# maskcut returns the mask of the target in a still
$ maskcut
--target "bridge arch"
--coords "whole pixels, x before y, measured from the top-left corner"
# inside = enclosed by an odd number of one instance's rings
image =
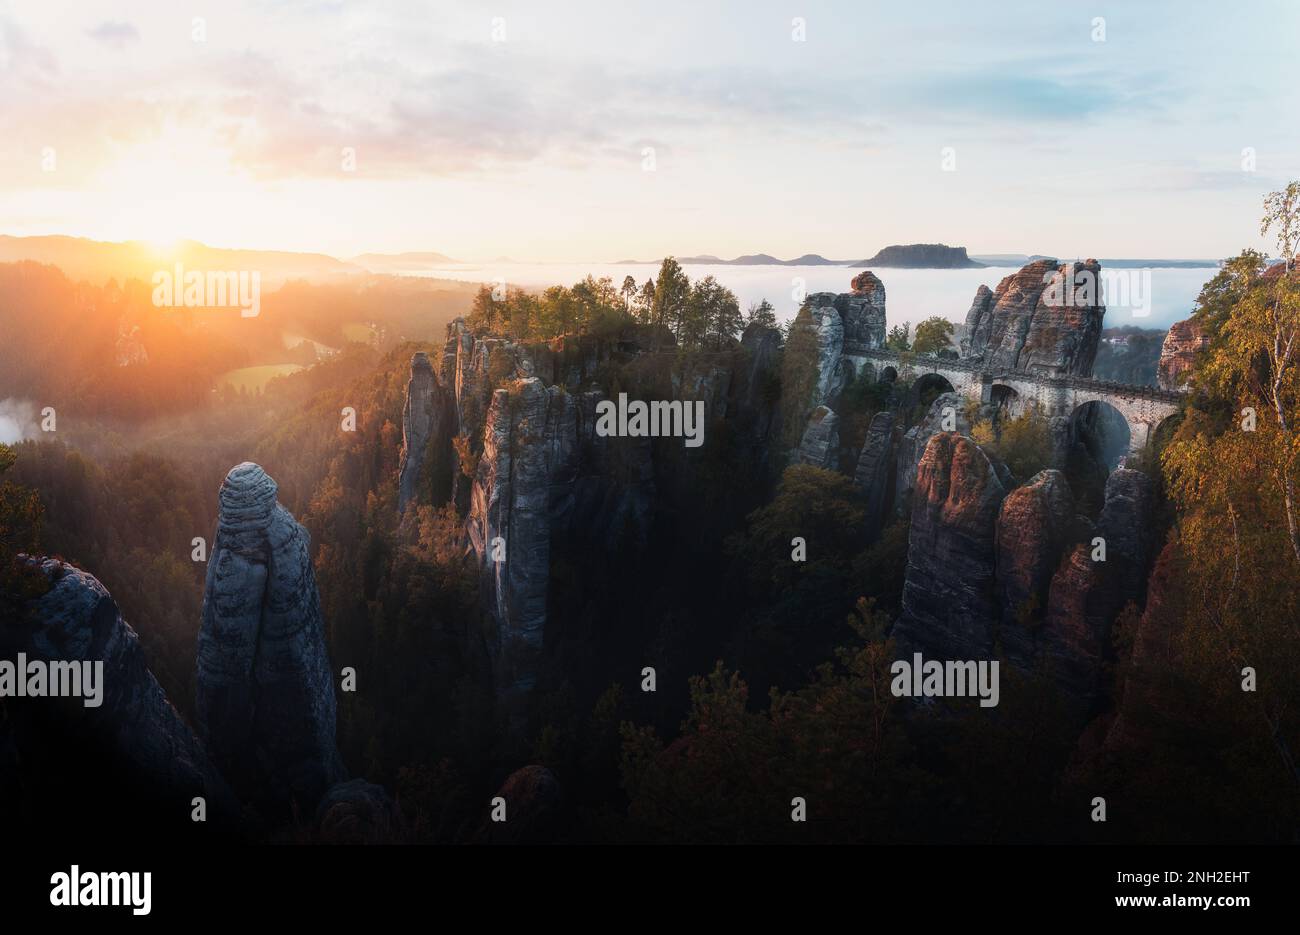
[[[1102,399],[1089,399],[1078,403],[1069,414],[1071,443],[1081,444],[1095,461],[1105,466],[1108,471],[1114,471],[1126,455],[1141,448],[1134,447],[1136,433],[1123,412],[1109,401]],[[1144,432],[1140,445],[1145,445],[1146,440]]]
[[[1015,418],[1023,413],[1027,402],[1014,387],[1006,383],[993,383],[990,387],[989,402],[996,407],[1006,417]]]
[[[952,382],[943,374],[936,372],[930,372],[919,375],[913,385],[913,392],[918,402],[926,406],[936,398],[945,393],[955,393],[956,389]]]

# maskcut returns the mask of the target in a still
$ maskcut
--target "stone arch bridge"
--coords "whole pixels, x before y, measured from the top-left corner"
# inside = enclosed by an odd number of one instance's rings
[[[964,359],[947,359],[899,353],[882,349],[846,345],[842,356],[854,366],[854,375],[859,377],[865,372],[871,380],[887,377],[891,368],[895,377],[909,375],[918,381],[941,378],[960,394],[983,403],[1000,402],[1016,415],[1032,402],[1044,415],[1069,417],[1088,402],[1104,403],[1114,408],[1128,423],[1130,452],[1135,453],[1143,449],[1163,421],[1178,412],[1183,393],[1074,376],[1050,376],[1021,371],[996,371],[987,369],[983,363]]]

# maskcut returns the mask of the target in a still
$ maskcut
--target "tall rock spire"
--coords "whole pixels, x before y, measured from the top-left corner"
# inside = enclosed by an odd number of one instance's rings
[[[411,369],[403,415],[403,442],[398,481],[398,504],[399,514],[415,498],[419,479],[430,439],[443,433],[442,415],[445,409],[434,370],[425,352],[416,352],[411,359]]]
[[[303,809],[311,809],[328,787],[344,776],[335,741],[336,704],[307,532],[276,499],[277,486],[261,467],[247,461],[230,470],[221,488],[218,523],[207,575],[198,645],[197,707],[200,729],[217,764],[241,797],[272,810],[285,810],[293,799]]]

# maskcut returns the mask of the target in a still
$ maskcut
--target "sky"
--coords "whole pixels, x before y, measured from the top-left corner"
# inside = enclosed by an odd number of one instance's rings
[[[0,1],[0,234],[70,234],[106,240],[193,238],[216,246],[318,251],[345,258],[364,252],[434,251],[471,261],[606,262],[711,253],[863,259],[890,243],[945,242],[979,253],[1039,253],[1059,256],[1217,258],[1268,245],[1258,235],[1262,196],[1300,176],[1300,121],[1295,120],[1300,4],[1292,2],[839,2],[527,2],[523,3],[131,2]]]

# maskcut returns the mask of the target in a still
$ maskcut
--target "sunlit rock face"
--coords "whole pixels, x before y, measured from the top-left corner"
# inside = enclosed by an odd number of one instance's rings
[[[271,810],[286,811],[292,801],[302,808],[314,808],[324,791],[344,776],[335,742],[336,704],[307,532],[276,499],[277,485],[258,465],[246,462],[232,468],[221,487],[217,530],[209,561],[198,642],[197,703],[200,730],[219,768],[242,798]]]
[[[913,496],[908,556],[901,615],[893,631],[904,651],[920,650],[944,659],[987,659],[992,649],[990,623],[996,616],[998,606],[995,591],[995,538],[997,517],[1007,490],[992,459],[972,439],[947,431],[930,437],[920,462]]]
[[[401,453],[398,480],[398,509],[401,513],[413,499],[417,498],[419,482],[431,441],[449,449],[450,445],[447,395],[435,374],[433,367],[424,351],[413,354],[403,415],[403,445]]]
[[[6,725],[13,734],[19,769],[31,769],[52,752],[64,758],[67,768],[84,770],[84,782],[106,785],[109,775],[129,783],[129,792],[145,807],[188,820],[193,796],[206,798],[210,827],[227,825],[238,817],[238,803],[196,736],[177,713],[147,666],[136,632],[123,618],[109,592],[96,577],[57,558],[21,558],[22,563],[47,583],[49,589],[25,605],[20,623],[0,627],[0,658],[14,660],[20,652],[29,660],[103,663],[102,698],[97,706],[87,707],[82,698],[34,699],[6,705]],[[118,801],[119,808],[134,807],[133,803]]]
[[[998,371],[1021,371],[1047,376],[1090,376],[1099,343],[1105,310],[1101,296],[1100,265],[1094,260],[1062,264],[1045,259],[1031,262],[1016,273],[1004,278],[991,295],[981,286],[966,317],[965,356],[979,359],[987,369]]]
[[[906,515],[911,508],[911,497],[917,478],[920,463],[930,439],[943,429],[945,416],[951,414],[953,431],[966,436],[972,428],[965,414],[967,400],[958,393],[944,393],[934,400],[923,419],[905,433],[899,441],[897,452],[895,486],[895,504],[900,515]]]
[[[1157,369],[1157,383],[1161,389],[1174,390],[1183,388],[1185,375],[1194,368],[1197,354],[1208,346],[1208,337],[1196,321],[1190,319],[1174,323],[1170,328],[1163,342]]]

